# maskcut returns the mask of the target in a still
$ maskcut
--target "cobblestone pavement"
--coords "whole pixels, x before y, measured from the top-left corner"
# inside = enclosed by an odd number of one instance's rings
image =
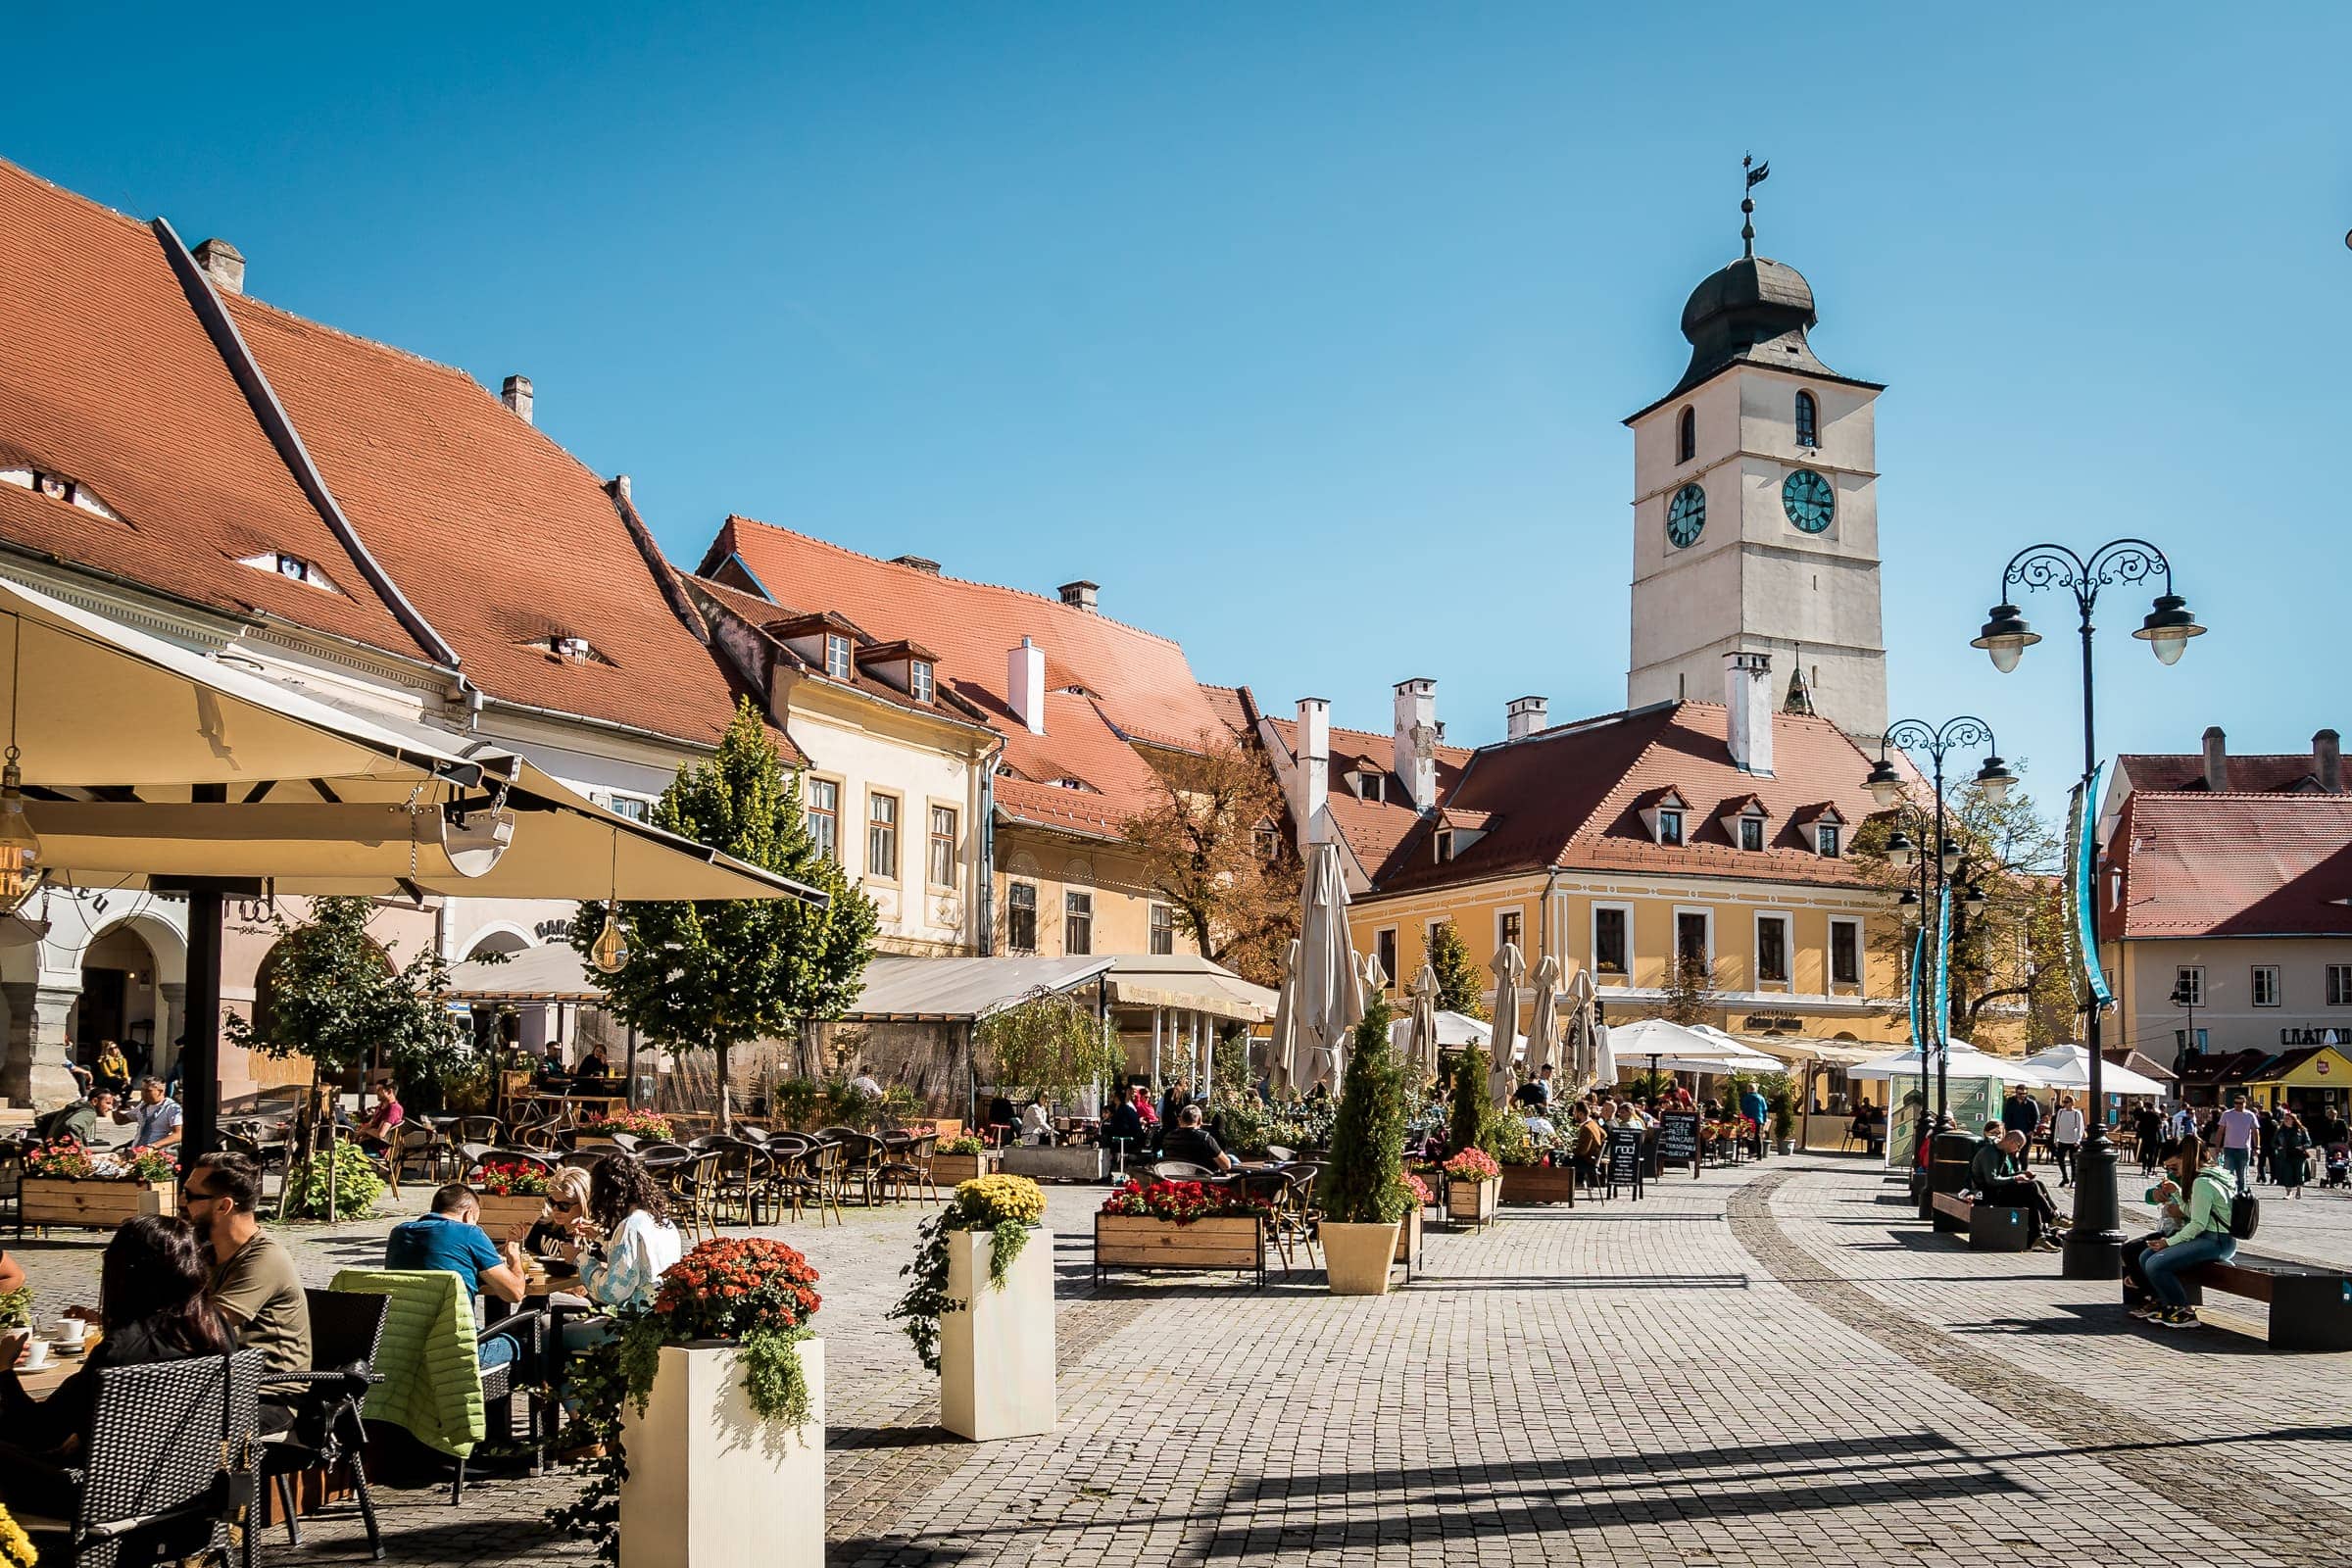
[[[1432,1234],[1423,1275],[1387,1299],[1335,1299],[1306,1272],[1260,1292],[1223,1277],[1128,1277],[1094,1291],[1088,1267],[1093,1191],[1054,1188],[1062,1424],[1051,1437],[979,1446],[945,1439],[933,1427],[935,1387],[880,1313],[896,1294],[919,1210],[853,1211],[846,1225],[781,1230],[825,1275],[831,1562],[838,1565],[1087,1564],[1740,1564],[2344,1563],[2352,1534],[2352,1356],[2280,1356],[2220,1330],[2163,1335],[2123,1319],[2113,1286],[2061,1280],[2049,1256],[1977,1254],[1908,1219],[1885,1174],[1854,1161],[1806,1157],[1664,1180],[1640,1200],[1516,1210],[1481,1236]],[[457,1511],[435,1491],[382,1494],[389,1558],[406,1562],[585,1562],[577,1544],[547,1538],[535,1516],[574,1485],[561,1477],[486,1483]],[[376,1246],[383,1224],[299,1241],[306,1271],[318,1276]],[[330,1516],[271,1563],[357,1558],[355,1523]],[[35,1246],[26,1259],[46,1292],[69,1277],[61,1254]]]

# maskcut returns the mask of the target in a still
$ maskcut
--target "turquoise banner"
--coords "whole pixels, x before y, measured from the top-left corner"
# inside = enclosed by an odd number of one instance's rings
[[[2071,806],[2068,828],[2069,876],[2067,888],[2075,952],[2093,1006],[2103,1008],[2113,1004],[2114,995],[2105,978],[2099,959],[2095,923],[2096,897],[2095,874],[2097,814],[2111,767],[2103,761],[2076,790]]]

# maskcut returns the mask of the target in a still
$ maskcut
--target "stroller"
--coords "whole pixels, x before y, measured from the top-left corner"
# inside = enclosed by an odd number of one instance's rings
[[[2327,1188],[2343,1189],[2352,1186],[2352,1145],[2336,1144],[2327,1148],[2325,1173],[2321,1186]]]

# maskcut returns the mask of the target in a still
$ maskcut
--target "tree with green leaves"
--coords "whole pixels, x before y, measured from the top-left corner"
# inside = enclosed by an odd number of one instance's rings
[[[1686,1026],[1708,1021],[1721,1004],[1712,985],[1712,972],[1704,956],[1694,952],[1681,954],[1668,969],[1657,1015],[1677,1024]]]
[[[872,904],[833,860],[820,853],[803,810],[799,776],[785,770],[758,710],[745,698],[711,760],[685,764],[651,811],[653,824],[825,893],[829,901],[820,907],[796,899],[621,903],[629,955],[617,973],[596,975],[615,1017],[674,1051],[707,1051],[714,1057],[722,1124],[728,1115],[729,1055],[735,1047],[787,1034],[804,1022],[838,1018],[858,997],[879,921]],[[573,922],[570,941],[586,956],[606,920],[606,903],[587,900]]]
[[[284,1190],[291,1193],[303,1184],[316,1157],[317,1127],[327,1129],[326,1181],[328,1215],[333,1217],[337,1194],[334,1118],[320,1109],[320,1086],[377,1059],[404,1085],[437,1079],[463,1062],[470,1047],[467,1025],[441,1001],[449,986],[448,964],[429,943],[398,967],[367,929],[376,905],[364,897],[325,897],[311,901],[309,920],[298,925],[276,916],[279,939],[262,969],[264,998],[252,1019],[230,1015],[223,1023],[228,1042],[274,1058],[307,1056],[314,1067],[310,1102],[298,1132],[295,1167]]]
[[[1428,959],[1439,984],[1438,1007],[1485,1021],[1489,1015],[1484,1001],[1486,979],[1475,966],[1465,943],[1452,919],[1446,919],[1431,930]]]
[[[1112,1082],[1126,1065],[1125,1053],[1090,1005],[1069,994],[1038,989],[1017,1004],[988,1016],[978,1025],[977,1038],[985,1081],[1027,1098],[1052,1101],[1078,1097],[1088,1088]]]
[[[1450,1155],[1474,1148],[1487,1149],[1494,1142],[1488,1081],[1493,1059],[1485,1047],[1470,1045],[1454,1058],[1449,1090],[1447,1150]]]
[[[1321,1178],[1317,1199],[1324,1218],[1339,1224],[1381,1224],[1402,1219],[1412,1201],[1403,1183],[1401,1159],[1406,1128],[1406,1091],[1404,1067],[1396,1060],[1391,1041],[1392,1008],[1383,995],[1368,996],[1365,1015],[1355,1028],[1332,1134],[1330,1161]]]

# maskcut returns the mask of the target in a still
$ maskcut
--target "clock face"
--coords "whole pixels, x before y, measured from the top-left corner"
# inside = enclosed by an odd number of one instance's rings
[[[1706,506],[1705,491],[1697,483],[1690,483],[1682,487],[1671,500],[1666,515],[1666,535],[1675,548],[1688,548],[1699,538],[1704,526]]]
[[[1788,476],[1783,488],[1785,510],[1790,522],[1801,531],[1814,534],[1822,533],[1830,526],[1835,514],[1835,495],[1833,486],[1824,476],[1811,469],[1797,469]]]

